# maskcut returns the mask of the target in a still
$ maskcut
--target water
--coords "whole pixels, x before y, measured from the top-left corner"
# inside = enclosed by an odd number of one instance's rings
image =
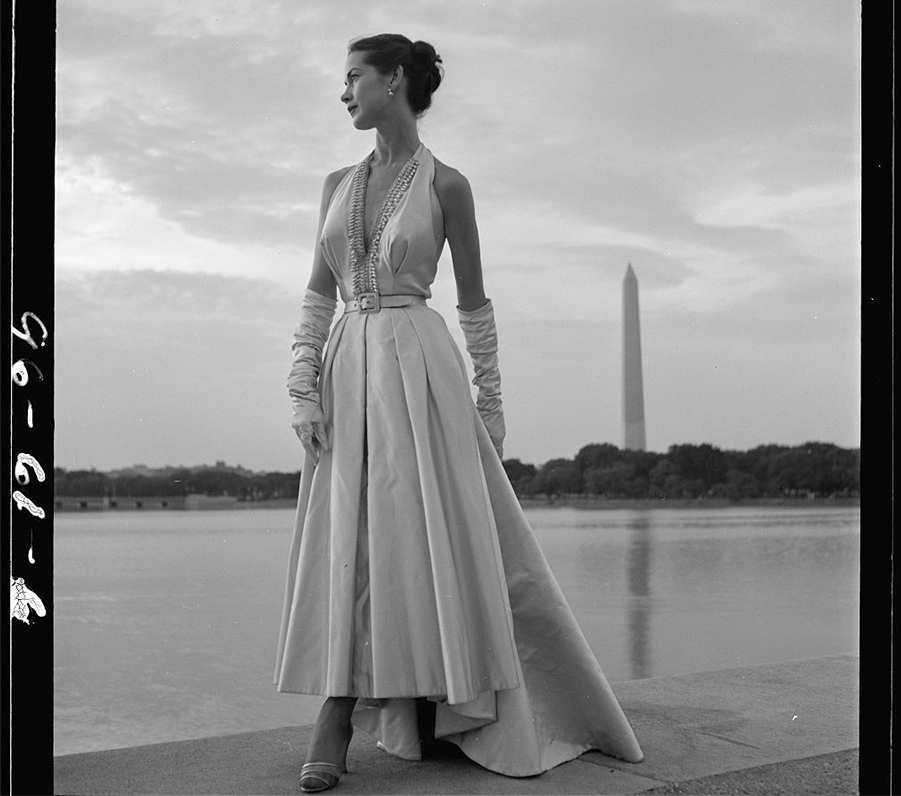
[[[55,755],[314,722],[322,698],[279,694],[271,683],[293,510],[57,514],[55,532]],[[527,516],[610,682],[858,651],[859,509],[762,508],[588,511],[529,508]]]

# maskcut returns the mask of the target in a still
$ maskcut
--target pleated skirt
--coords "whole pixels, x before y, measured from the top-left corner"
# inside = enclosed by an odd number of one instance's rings
[[[316,466],[304,463],[278,645],[275,681],[280,691],[329,696],[357,696],[354,724],[374,735],[388,752],[414,760],[420,756],[415,697],[427,697],[436,703],[436,736],[456,743],[469,757],[489,769],[512,776],[531,776],[595,748],[627,760],[641,760],[641,750],[539,547],[474,406],[464,362],[441,316],[425,305],[343,315],[332,330],[320,377],[321,398],[331,443]]]

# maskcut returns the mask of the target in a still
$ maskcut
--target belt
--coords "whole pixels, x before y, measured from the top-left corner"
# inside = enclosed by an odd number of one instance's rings
[[[417,295],[382,295],[374,293],[364,293],[345,303],[344,313],[359,312],[365,313],[370,312],[378,312],[383,308],[396,308],[417,305],[426,305],[425,297]]]

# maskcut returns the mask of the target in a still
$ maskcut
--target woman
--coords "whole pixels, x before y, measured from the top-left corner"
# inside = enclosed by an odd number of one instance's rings
[[[420,759],[420,739],[441,738],[458,745],[473,761],[510,777],[535,775],[593,748],[634,762],[643,759],[638,743],[548,567],[500,464],[504,432],[493,309],[484,292],[473,201],[469,183],[459,172],[437,161],[418,139],[417,123],[441,82],[440,59],[429,44],[386,33],[350,42],[342,101],[358,130],[376,130],[375,150],[361,164],[332,173],[325,181],[313,268],[295,336],[294,361],[288,384],[294,407],[293,424],[305,451],[275,675],[279,691],[326,695],[301,775],[301,788],[308,792],[331,788],[344,771],[353,725],[372,734],[386,751],[408,759]],[[474,406],[464,364],[441,316],[425,305],[445,240],[450,246],[457,286],[459,319],[473,364],[479,396]],[[336,287],[345,311],[328,335],[336,304]]]

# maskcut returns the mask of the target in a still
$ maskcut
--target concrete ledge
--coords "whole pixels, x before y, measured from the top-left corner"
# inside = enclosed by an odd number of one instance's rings
[[[858,731],[858,657],[838,656],[620,683],[613,686],[647,756],[641,764],[630,764],[593,752],[538,777],[517,779],[500,776],[475,765],[450,744],[426,744],[423,762],[407,762],[379,752],[369,737],[355,737],[348,758],[348,770],[335,792],[347,794],[536,794],[739,793],[844,794],[856,792]],[[305,726],[54,757],[55,794],[299,794],[298,777],[311,729]]]
[[[649,789],[642,794],[766,794],[773,796],[845,796],[858,793],[858,749],[797,760],[787,761],[679,782]]]

